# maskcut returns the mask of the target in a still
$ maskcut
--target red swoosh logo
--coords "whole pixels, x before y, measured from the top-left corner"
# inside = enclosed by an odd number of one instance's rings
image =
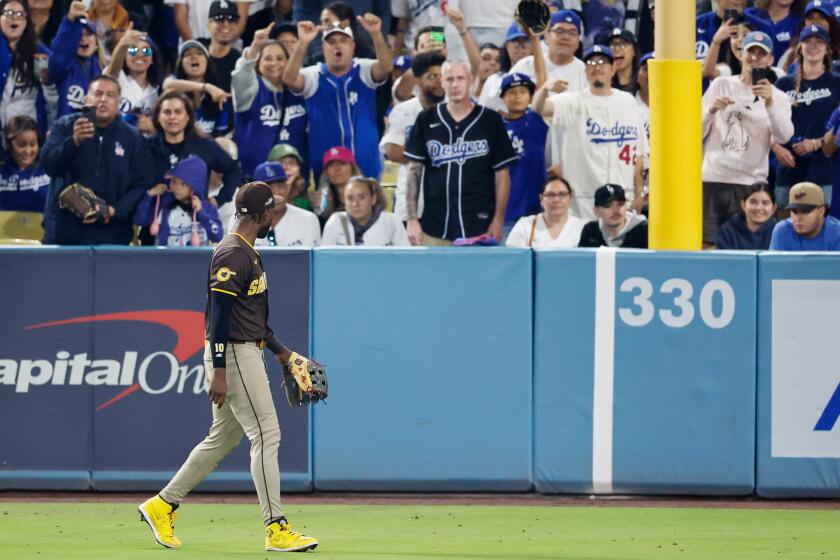
[[[177,342],[171,353],[182,363],[197,353],[204,345],[204,315],[200,312],[184,310],[151,310],[149,311],[135,311],[86,316],[32,325],[24,327],[25,331],[57,326],[105,321],[132,321],[163,325],[176,332]],[[113,404],[123,398],[139,390],[139,384],[136,383],[96,408],[97,412]]]

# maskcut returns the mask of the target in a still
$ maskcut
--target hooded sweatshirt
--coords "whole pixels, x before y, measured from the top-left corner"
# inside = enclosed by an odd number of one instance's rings
[[[582,231],[579,247],[597,247],[604,246],[626,248],[648,248],[648,225],[645,216],[627,211],[625,225],[616,236],[609,237],[605,230],[601,219],[595,220],[586,224]]]
[[[772,233],[777,220],[771,217],[754,232],[749,229],[743,213],[737,213],[730,218],[720,229],[715,245],[716,249],[749,250],[765,250],[769,249]]]

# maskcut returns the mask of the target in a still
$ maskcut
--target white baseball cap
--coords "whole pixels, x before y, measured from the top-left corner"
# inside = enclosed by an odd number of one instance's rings
[[[326,25],[326,29],[323,33],[323,38],[326,39],[330,35],[334,33],[341,33],[353,39],[354,39],[353,33],[349,26],[345,27],[341,26],[340,22],[336,21]]]

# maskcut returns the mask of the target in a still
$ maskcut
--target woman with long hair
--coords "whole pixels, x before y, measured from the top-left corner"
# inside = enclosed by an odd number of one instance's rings
[[[796,58],[796,75],[782,77],[775,86],[787,94],[791,104],[794,136],[787,144],[774,146],[773,150],[779,162],[775,187],[775,199],[783,209],[788,203],[788,194],[791,187],[797,183],[807,181],[820,185],[824,191],[826,204],[831,204],[832,184],[832,162],[822,154],[822,144],[826,124],[834,109],[840,105],[840,76],[831,72],[832,58],[829,35],[822,27],[811,25],[803,30],[798,39]]]
[[[0,62],[0,126],[5,126],[15,115],[36,116],[39,130],[43,138],[55,117],[57,94],[54,86],[49,82],[48,69],[50,50],[38,42],[31,19],[27,0],[0,0]]]
[[[53,53],[49,62],[49,73],[51,81],[56,84],[59,93],[58,112],[59,117],[82,109],[90,81],[95,77],[101,74],[104,57],[97,38],[95,24],[85,18],[86,13],[83,1],[73,1],[67,16],[62,18],[61,23],[51,46]]]
[[[641,55],[637,48],[635,36],[631,31],[616,28],[606,37],[604,43],[613,51],[615,74],[612,81],[612,87],[635,95],[638,88],[637,77]]]
[[[571,185],[563,177],[551,177],[541,186],[540,201],[543,211],[537,214],[520,218],[514,226],[505,242],[506,246],[515,247],[542,247],[565,248],[577,247],[586,221],[568,213],[574,194]]]
[[[741,41],[750,33],[756,30],[754,24],[740,16],[728,21],[724,21],[718,29],[710,45],[708,54],[703,63],[703,78],[712,79],[722,76],[732,76],[741,74],[741,64],[739,56],[741,49]],[[726,44],[730,45],[723,62],[719,62],[719,52]]]
[[[164,91],[179,91],[185,93],[191,98],[196,111],[196,126],[207,135],[218,136],[224,135],[234,127],[228,101],[230,94],[214,84],[217,80],[214,68],[210,63],[208,50],[201,42],[190,40],[183,43],[179,49],[179,57],[176,63],[176,75],[166,79],[163,84]]]
[[[745,192],[740,201],[741,211],[735,214],[725,223],[721,227],[715,245],[716,249],[745,250],[769,250],[772,232],[777,222],[775,215],[777,208],[773,188],[766,183],[760,182],[751,186],[749,190]]]
[[[150,118],[158,99],[161,82],[162,56],[153,41],[144,32],[128,29],[114,50],[112,60],[104,70],[103,73],[118,80],[121,87],[121,104],[120,109],[123,114],[132,113],[137,115],[137,128],[145,134],[154,134],[154,126]]]
[[[289,56],[282,44],[269,38],[273,23],[255,33],[252,44],[244,50],[242,57],[237,62],[232,77],[233,104],[236,115],[236,125],[233,138],[239,148],[243,173],[251,175],[257,165],[267,160],[269,152],[274,145],[281,142],[293,145],[303,157],[303,175],[307,178],[309,173],[307,132],[308,122],[304,97],[295,94],[284,85],[282,78]]]
[[[404,225],[394,214],[384,211],[385,199],[377,181],[369,177],[355,176],[350,179],[345,193],[346,209],[332,214],[325,226],[321,246],[411,246]]]
[[[239,166],[217,142],[198,131],[195,125],[195,110],[186,95],[180,92],[171,91],[163,94],[155,106],[152,117],[157,134],[148,140],[155,167],[154,173],[156,185],[146,192],[152,197],[158,197],[166,191],[164,185],[166,175],[177,163],[191,155],[196,155],[204,161],[210,171],[221,173],[223,186],[215,197],[209,196],[207,201],[214,206],[220,207],[231,200],[241,181],[242,176]],[[141,240],[145,244],[151,241],[150,237],[141,235]],[[151,237],[156,236],[156,231],[150,231]],[[159,199],[154,200],[159,205]]]
[[[830,39],[829,43],[831,48],[832,60],[840,60],[840,24],[826,1],[819,4],[809,2],[805,10],[804,16],[792,35],[789,48],[781,58],[776,61],[776,65],[782,68],[789,73],[795,72],[796,56],[800,35],[805,26],[816,25],[826,30]]]
[[[0,211],[15,211],[44,212],[51,177],[40,166],[40,141],[36,120],[26,116],[15,116],[7,123],[2,134],[7,156],[0,166]]]
[[[353,154],[347,147],[337,146],[327,150],[323,156],[323,172],[319,180],[318,188],[310,192],[310,199],[314,210],[323,225],[334,212],[345,210],[345,192],[351,178],[361,174]]]

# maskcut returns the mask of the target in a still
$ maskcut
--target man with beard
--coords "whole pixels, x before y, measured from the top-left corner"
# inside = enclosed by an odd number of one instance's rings
[[[546,98],[553,88],[553,80],[549,80],[534,96],[533,109],[551,120],[551,132],[560,133],[562,140],[559,160],[552,160],[551,165],[561,167],[562,173],[576,191],[571,211],[573,215],[589,220],[595,220],[594,197],[597,187],[607,184],[619,184],[625,191],[634,211],[640,212],[644,201],[642,194],[643,180],[642,176],[643,160],[647,152],[647,139],[640,110],[633,95],[610,87],[615,71],[613,54],[608,47],[597,45],[587,50],[584,57],[589,88],[576,92],[565,92]]]
[[[419,95],[396,105],[389,116],[387,129],[379,145],[381,153],[389,160],[400,164],[398,169],[394,212],[401,221],[406,222],[408,217],[406,203],[407,165],[410,161],[403,154],[407,140],[418,115],[423,111],[443,101],[444,93],[441,82],[441,67],[445,60],[444,54],[438,51],[417,54],[411,65],[413,75],[418,77]],[[418,215],[422,215],[422,194],[418,204]]]
[[[207,27],[211,38],[201,38],[197,40],[208,48],[210,62],[214,69],[210,82],[226,92],[231,92],[231,76],[241,52],[233,47],[234,43],[238,39],[237,28],[240,17],[237,6],[234,2],[230,2],[223,0],[216,0],[210,5]]]
[[[223,238],[213,254],[208,273],[204,365],[208,380],[213,419],[208,436],[194,448],[187,460],[165,488],[139,506],[140,517],[148,523],[157,542],[166,548],[179,548],[182,542],[174,535],[175,511],[189,492],[212,472],[223,458],[235,448],[245,433],[251,444],[251,470],[266,527],[265,549],[269,551],[303,551],[313,549],[318,545],[317,539],[304,536],[290,528],[281,506],[278,456],[280,428],[268,381],[262,350],[267,347],[281,364],[305,359],[283,346],[268,326],[268,298],[266,274],[254,245],[256,239],[266,237],[271,226],[275,201],[271,188],[265,182],[251,182],[241,187],[235,198],[236,214],[239,220],[233,232]]]

